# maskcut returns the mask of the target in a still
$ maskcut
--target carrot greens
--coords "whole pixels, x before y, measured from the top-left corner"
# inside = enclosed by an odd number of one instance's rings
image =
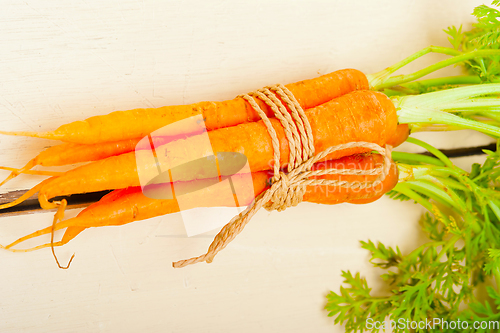
[[[404,332],[403,325],[398,326],[398,319],[421,321],[427,318],[443,318],[449,321],[467,322],[470,328],[474,321],[495,321],[500,320],[500,227],[500,152],[484,151],[489,155],[482,165],[474,164],[470,174],[453,165],[451,161],[437,150],[418,140],[409,138],[410,142],[429,149],[436,157],[423,156],[418,154],[394,154],[393,158],[405,172],[399,184],[388,194],[395,199],[416,201],[428,210],[421,220],[422,229],[430,241],[404,255],[398,247],[394,248],[378,243],[361,241],[361,246],[370,252],[372,265],[385,270],[381,277],[389,293],[382,296],[374,296],[366,280],[359,275],[346,270],[342,274],[345,286],[340,288],[340,293],[330,292],[326,308],[337,323],[344,323],[347,332],[365,331],[370,320],[383,323],[387,320],[396,320],[392,325],[394,332]],[[475,290],[480,286],[485,286],[488,300],[480,299]],[[380,327],[370,327],[376,333]],[[388,321],[386,327],[392,324]]]
[[[477,20],[470,31],[463,31],[462,25],[458,28],[453,26],[445,30],[452,47],[431,46],[421,50],[392,66],[381,71],[367,76],[373,90],[380,90],[389,95],[398,109],[398,117],[399,123],[409,123],[410,132],[436,130],[474,129],[498,139],[500,130],[500,11],[494,8],[483,5],[475,8],[473,14]],[[429,53],[438,53],[453,56],[414,73],[392,76],[396,71],[415,60]],[[422,77],[444,67],[458,64],[462,65],[465,69],[467,75],[436,78],[418,81],[416,80]],[[500,4],[496,0],[493,5]]]
[[[474,8],[473,15],[478,19],[471,31],[462,32],[462,25],[458,29],[454,26],[445,31],[449,36],[449,40],[454,49],[460,52],[466,52],[484,50],[496,50],[500,49],[500,11],[494,8],[484,5]],[[469,75],[479,76],[483,82],[498,82],[500,79],[500,56],[496,55],[478,59],[471,59],[465,62],[464,65]],[[500,1],[494,1],[492,5],[499,5]]]
[[[409,138],[408,142],[422,147],[434,156],[393,151],[393,159],[398,165],[401,180],[388,195],[393,199],[406,201],[410,200],[424,207],[427,211],[422,217],[420,223],[428,242],[404,254],[399,248],[371,241],[361,241],[361,247],[369,251],[371,264],[384,271],[381,275],[383,285],[374,292],[366,279],[358,273],[342,271],[344,283],[339,292],[330,291],[325,308],[337,324],[344,324],[346,332],[380,332],[390,327],[392,332],[496,332],[500,330],[500,179],[500,140],[495,151],[485,149],[485,162],[473,164],[470,172],[460,169],[439,150],[417,139]],[[372,88],[390,95],[397,109],[399,123],[408,123],[411,131],[473,129],[500,139],[500,10],[484,5],[475,8],[473,14],[477,21],[470,31],[463,31],[463,26],[445,29],[452,47],[429,47],[378,73],[368,76]],[[412,61],[430,52],[446,54],[452,57],[412,74],[391,76],[396,71]],[[423,76],[450,64],[459,64],[465,67],[465,75],[414,81]],[[409,326],[410,322],[425,323],[422,327]],[[492,5],[500,5],[500,0],[495,0]],[[431,326],[426,324],[436,319]]]
[[[452,85],[486,83],[496,83],[500,81],[500,10],[484,5],[475,8],[472,15],[476,18],[477,22],[473,25],[473,29],[464,32],[462,26],[458,27],[452,26],[445,30],[452,47],[430,46],[417,52],[403,60],[379,72],[367,76],[371,85],[374,90],[390,91],[395,88],[400,91],[402,87],[407,88],[405,94],[411,94],[428,92],[433,88]],[[411,74],[391,76],[395,72],[413,61],[429,53],[436,53],[453,56]],[[429,80],[420,85],[413,81],[440,69],[454,64],[459,64],[465,67],[467,76],[447,77]],[[500,1],[494,1],[492,5],[499,5]]]

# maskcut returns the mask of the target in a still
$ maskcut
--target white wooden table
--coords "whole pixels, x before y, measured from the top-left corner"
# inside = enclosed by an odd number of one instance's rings
[[[116,110],[190,103],[205,100],[224,100],[269,84],[294,82],[350,66],[372,74],[429,44],[446,45],[446,36],[441,31],[451,25],[471,24],[471,10],[482,2],[469,0],[297,1],[148,1],[130,0],[110,1],[2,0],[0,14],[0,130],[51,130],[64,123]],[[0,252],[0,332],[305,332],[343,332],[324,311],[328,290],[339,290],[341,270],[360,271],[376,285],[380,271],[370,267],[366,251],[360,249],[359,240],[381,241],[388,245],[399,246],[403,252],[413,248],[422,241],[418,221],[422,208],[411,203],[396,202],[385,197],[373,204],[325,206],[305,203],[281,213],[260,211],[242,233],[210,265],[198,264],[181,269],[173,269],[170,262],[204,253],[216,232],[187,238],[179,215],[160,217],[123,226],[86,230],[68,245],[56,250],[64,263],[75,251],[76,256],[70,270],[58,270],[49,249],[28,253]],[[43,148],[56,143],[48,140],[0,136],[0,165],[20,167]],[[5,244],[28,232],[50,225],[53,213],[38,213],[0,219],[0,243]],[[490,139],[463,131],[452,136],[439,134],[418,136],[442,147],[490,143]],[[1,192],[29,188],[42,178],[21,177],[1,188]],[[431,55],[410,66],[409,72],[441,58]],[[472,159],[457,159],[460,165],[469,165]],[[67,216],[75,216],[79,210],[69,210]]]

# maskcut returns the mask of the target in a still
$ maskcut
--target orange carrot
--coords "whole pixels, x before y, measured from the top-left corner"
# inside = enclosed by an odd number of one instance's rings
[[[232,100],[220,102],[201,102],[189,105],[181,105],[113,112],[107,115],[91,117],[83,121],[78,121],[63,125],[53,131],[47,132],[14,132],[0,131],[0,134],[29,136],[78,143],[88,144],[117,141],[143,137],[162,127],[193,116],[202,115],[207,129],[212,130],[232,126],[261,119],[248,102],[239,97]],[[354,69],[344,69],[313,79],[297,82],[286,86],[294,95],[304,109],[314,107],[354,90],[369,89],[368,80],[364,74]],[[262,108],[269,116],[273,113],[265,103],[258,102]],[[186,133],[186,128],[181,128],[179,133],[172,134]]]
[[[64,245],[86,228],[105,226],[116,226],[180,211],[176,199],[152,199],[143,195],[140,187],[133,187],[125,189],[116,190],[104,197],[98,202],[91,205],[79,213],[76,217],[55,224],[55,230],[67,229],[61,241],[54,243],[54,246]],[[398,174],[396,166],[392,163],[390,171],[382,183],[378,186],[361,189],[348,188],[337,186],[307,186],[303,201],[325,204],[336,204],[346,202],[355,202],[359,200],[374,200],[393,188],[397,182]],[[358,169],[365,170],[373,168],[382,163],[382,156],[369,154],[349,156],[336,160],[316,163],[312,170],[329,168],[348,169]],[[246,197],[240,202],[240,206],[246,206],[257,196],[269,187],[269,181],[272,176],[270,172],[262,171],[252,173],[254,197]],[[207,188],[199,194],[205,199],[199,201],[207,204],[206,197],[213,197],[216,201],[210,203],[209,206],[223,206],[235,201],[227,194],[219,192],[210,194],[211,188]],[[52,232],[52,227],[47,227],[19,239],[5,247],[10,250],[24,252],[51,246],[46,244],[28,249],[11,249],[16,245],[29,239]],[[365,175],[361,176],[349,175],[323,175],[316,178],[354,182],[366,182],[373,181],[378,177],[375,175]],[[239,188],[246,186],[244,175],[237,175],[233,177],[234,187]]]
[[[78,216],[86,216],[88,213],[90,217],[93,213],[87,211],[92,210],[96,211],[98,206],[108,205],[117,200],[124,197],[132,188],[127,189],[121,189],[115,190],[102,197],[98,202],[93,203],[80,212]],[[87,227],[77,225],[68,227],[64,234],[62,238],[59,242],[52,243],[53,246],[60,246],[65,244],[76,237],[79,234],[84,231]],[[9,248],[32,237],[25,236],[19,239],[4,248],[10,249]],[[46,244],[34,247],[28,250],[29,251],[35,250],[47,247],[51,245],[51,243]],[[18,251],[23,252],[27,252],[27,250],[14,250],[10,250],[16,252]],[[47,230],[51,231],[52,227],[41,229],[43,230]]]
[[[392,162],[389,174],[380,185],[376,186],[359,189],[355,189],[335,186],[309,186],[304,196],[304,201],[313,202],[321,204],[335,204],[344,202],[355,203],[365,203],[372,202],[380,198],[384,194],[393,188],[398,183],[398,170],[396,164]],[[336,160],[316,163],[313,170],[317,170],[329,168],[338,168],[357,169],[366,170],[374,168],[383,163],[383,159],[381,155],[376,155],[372,154],[355,155],[349,156]],[[348,175],[339,176],[331,175],[325,175],[314,178],[325,179],[337,179],[350,182],[370,182],[376,180],[377,175],[368,175],[364,176]]]
[[[355,91],[306,111],[313,133],[315,149],[317,153],[339,144],[357,141],[371,142],[383,146],[396,130],[397,117],[394,105],[386,95],[371,91]],[[75,168],[58,177],[50,178],[27,193],[30,195],[39,190],[39,201],[43,208],[54,208],[47,200],[59,196],[122,188],[140,185],[136,161],[136,157],[140,159],[143,153],[149,156],[149,152],[138,151],[112,157]],[[269,170],[273,162],[273,151],[271,139],[263,122],[259,121],[207,132],[214,152],[236,152],[244,154],[247,158],[252,172]],[[201,136],[193,136],[186,140],[178,140],[163,146],[169,151],[186,151],[193,150],[196,157],[196,149],[202,149],[205,138]],[[289,146],[282,126],[277,119],[270,119],[280,141],[281,165],[286,165],[289,157]],[[327,156],[325,160],[338,158],[358,153],[366,152],[367,148],[351,148],[335,152]],[[15,201],[0,206],[0,209],[13,206],[28,198],[24,196]],[[201,164],[197,178],[207,178]],[[181,176],[175,180],[190,180],[193,178],[185,178]],[[156,169],[156,164],[147,167]]]
[[[6,179],[0,183],[1,186],[11,179],[22,173],[25,173],[32,168],[38,165],[45,166],[59,166],[84,162],[94,161],[128,152],[133,151],[139,141],[137,138],[132,140],[124,140],[116,142],[108,142],[104,143],[87,145],[72,143],[65,143],[50,147],[40,153],[23,167],[19,169],[13,169],[11,174]],[[6,169],[5,167],[1,167],[1,169]]]
[[[407,140],[410,133],[409,130],[408,124],[398,124],[396,131],[392,137],[388,140],[386,144],[393,146],[391,147],[396,147],[400,145]]]

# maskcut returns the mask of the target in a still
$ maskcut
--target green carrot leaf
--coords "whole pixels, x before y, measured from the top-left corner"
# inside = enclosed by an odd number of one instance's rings
[[[371,257],[370,261],[374,266],[384,268],[386,269],[390,267],[396,266],[401,260],[402,256],[400,250],[396,246],[396,251],[390,247],[385,247],[385,245],[379,242],[377,246],[370,240],[367,242],[360,241],[362,245],[361,247],[371,252],[372,257]]]
[[[454,26],[448,27],[448,29],[444,30],[445,33],[449,35],[448,39],[455,49],[459,50],[463,42],[464,36],[462,32],[462,24],[458,29]]]

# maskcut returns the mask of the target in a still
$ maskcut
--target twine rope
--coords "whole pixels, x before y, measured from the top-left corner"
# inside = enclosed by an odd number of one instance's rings
[[[206,254],[188,259],[174,262],[173,267],[178,268],[204,261],[211,263],[217,253],[226,247],[243,229],[260,208],[282,211],[301,202],[308,186],[324,185],[360,189],[378,186],[385,178],[390,171],[391,163],[391,146],[388,145],[384,148],[376,144],[368,142],[352,142],[333,146],[315,155],[314,140],[311,127],[303,109],[289,90],[279,83],[278,85],[266,87],[251,93],[239,96],[245,99],[254,109],[262,119],[272,140],[274,161],[273,168],[274,173],[271,187],[262,193],[242,212],[231,219],[214,238]],[[367,170],[353,169],[340,169],[332,168],[316,170],[311,170],[313,165],[331,153],[351,148],[366,148],[379,153],[383,156],[383,165]],[[258,98],[269,106],[283,127],[289,144],[289,159],[286,173],[280,170],[280,147],[276,132],[265,112],[258,105],[254,98]],[[379,175],[374,181],[356,182],[310,178],[325,175],[335,175]]]

